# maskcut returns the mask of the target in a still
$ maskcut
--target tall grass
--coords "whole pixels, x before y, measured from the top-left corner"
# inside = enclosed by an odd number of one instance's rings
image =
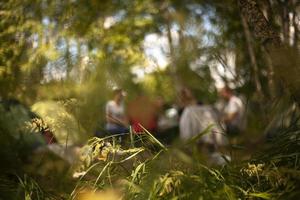
[[[47,151],[37,152],[26,152],[30,160],[18,160],[18,156],[23,148],[14,148],[13,144],[21,144],[13,137],[17,134],[12,125],[3,123],[9,116],[1,115],[1,138],[7,139],[2,141],[10,151],[1,150],[1,155],[5,155],[5,159],[10,161],[7,166],[3,165],[0,180],[0,199],[72,199],[76,200],[99,199],[227,199],[231,200],[238,199],[298,199],[300,192],[299,156],[300,152],[300,128],[295,124],[283,132],[277,134],[275,138],[267,142],[263,150],[255,154],[248,160],[237,162],[227,160],[223,165],[212,165],[207,162],[205,153],[199,150],[197,139],[193,139],[173,146],[167,147],[154,137],[151,133],[144,129],[145,134],[135,135],[131,132],[120,135],[114,135],[102,138],[92,138],[79,150],[77,163],[70,164]],[[117,138],[123,137],[122,142]],[[17,165],[12,164],[17,161]]]
[[[99,167],[98,176],[92,176],[93,188],[100,190],[111,188],[121,192],[122,199],[295,199],[299,194],[299,156],[300,150],[299,133],[299,129],[295,129],[281,134],[271,142],[266,144],[266,149],[250,159],[239,163],[227,163],[221,166],[207,166],[204,158],[197,148],[193,148],[196,144],[189,141],[188,145],[189,149],[176,147],[167,148],[153,138],[153,134],[148,136],[149,141],[156,144],[160,149],[150,150],[145,147],[135,148],[123,150],[119,147],[110,146],[109,155],[110,159],[94,161],[97,163],[103,163],[93,167],[96,172]],[[91,186],[87,183],[85,184],[81,184],[81,188],[88,188]],[[120,154],[124,155],[124,151],[127,155],[123,158],[116,155]],[[73,195],[80,190],[77,188]],[[96,139],[101,143],[103,139]],[[79,180],[82,183],[83,179]]]

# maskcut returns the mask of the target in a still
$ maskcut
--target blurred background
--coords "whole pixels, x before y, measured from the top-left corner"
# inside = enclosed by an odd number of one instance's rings
[[[105,103],[112,98],[114,87],[122,88],[126,93],[125,103],[128,111],[139,112],[147,107],[152,111],[153,102],[158,103],[167,117],[162,123],[169,125],[169,134],[175,137],[178,127],[177,113],[180,102],[178,94],[183,87],[189,88],[199,103],[213,105],[217,110],[223,103],[218,93],[221,88],[228,85],[244,101],[246,128],[238,140],[254,149],[264,140],[298,123],[299,114],[300,92],[299,38],[300,34],[300,2],[296,0],[260,0],[255,3],[268,23],[269,38],[256,33],[262,30],[252,24],[260,25],[259,20],[253,18],[254,23],[248,23],[252,13],[240,11],[247,8],[243,1],[227,0],[144,0],[139,1],[107,0],[9,0],[0,2],[0,86],[1,114],[0,125],[2,150],[0,155],[9,162],[5,170],[18,168],[19,156],[8,150],[20,146],[20,152],[25,153],[18,142],[24,133],[20,130],[24,121],[42,118],[46,123],[45,127],[38,123],[38,131],[53,133],[60,144],[71,145],[81,145],[98,132],[103,132],[105,124]],[[280,45],[286,50],[273,53],[268,46],[275,33],[279,38]],[[45,142],[38,139],[33,142],[37,145]],[[141,96],[147,99],[136,100]]]
[[[266,132],[266,127],[278,115],[269,115],[274,109],[274,101],[282,100],[286,92],[276,79],[272,59],[260,41],[255,38],[243,15],[241,15],[237,3],[231,0],[221,1],[216,0],[210,1],[201,0],[181,1],[172,0],[162,1],[149,0],[139,1],[99,1],[93,0],[89,1],[73,0],[63,1],[29,0],[22,1],[11,0],[0,3],[1,9],[0,39],[1,43],[0,60],[0,94],[2,99],[14,98],[29,106],[39,107],[39,110],[48,108],[46,101],[69,101],[67,109],[76,122],[83,135],[92,135],[98,126],[104,126],[104,106],[114,86],[122,87],[128,94],[127,101],[142,93],[152,97],[161,96],[166,103],[174,104],[179,87],[186,86],[192,89],[199,100],[206,103],[215,103],[218,99],[217,90],[227,84],[247,100],[250,130],[252,134]],[[299,5],[297,1],[264,0],[258,2],[259,7],[274,29],[280,34],[282,42],[298,51],[299,43]],[[44,102],[44,105],[34,106],[37,102]],[[290,75],[291,79],[299,77]],[[288,95],[285,102],[290,100]],[[294,103],[289,102],[289,107]]]

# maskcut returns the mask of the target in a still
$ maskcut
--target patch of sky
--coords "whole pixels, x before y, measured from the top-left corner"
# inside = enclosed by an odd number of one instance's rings
[[[44,77],[45,77],[43,82],[48,82],[52,80],[61,80],[65,78],[67,73],[66,68],[61,66],[62,60],[60,59],[56,60],[58,61],[48,62],[44,70]]]
[[[204,16],[203,14],[203,25],[205,33],[203,36],[203,42],[205,46],[213,46],[214,44],[214,40],[212,36],[212,34],[217,34],[219,30],[218,29],[217,27],[213,25],[210,21],[210,16],[209,14],[205,14]]]
[[[42,22],[45,26],[48,26],[50,24],[50,20],[49,17],[43,17]]]
[[[169,61],[166,55],[166,54],[168,51],[168,42],[166,37],[155,33],[151,34],[148,34],[145,38],[144,44],[143,46],[146,57],[151,61],[155,62],[158,66],[163,67],[165,67],[168,63]]]
[[[203,15],[203,8],[198,4],[190,4],[188,5],[187,6],[187,7],[191,12],[195,14],[195,16],[199,16],[199,17]]]
[[[104,28],[107,29],[108,29],[117,23],[121,21],[122,21],[122,20],[126,14],[126,11],[124,10],[119,11],[117,14],[116,14],[112,16],[106,17],[104,21]]]

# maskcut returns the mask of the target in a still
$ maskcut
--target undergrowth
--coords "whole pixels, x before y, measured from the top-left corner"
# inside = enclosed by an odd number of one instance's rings
[[[94,195],[92,199],[105,199],[114,194],[113,199],[233,199],[298,199],[299,195],[300,183],[299,163],[300,137],[300,130],[293,130],[280,134],[266,145],[265,151],[259,153],[252,158],[242,162],[228,162],[221,166],[205,165],[206,161],[203,155],[199,150],[196,143],[188,143],[179,147],[166,147],[158,141],[147,131],[145,135],[137,136],[127,144],[122,145],[128,149],[123,149],[121,145],[117,142],[117,136],[105,138],[92,138],[81,150],[81,154],[79,162],[72,168],[78,176],[75,187],[70,194],[69,199],[87,199],[85,195]]]
[[[265,148],[250,159],[238,162],[229,160],[224,156],[226,162],[222,165],[210,165],[206,160],[207,155],[199,150],[197,140],[193,140],[173,146],[167,147],[156,139],[153,135],[146,130],[144,134],[138,135],[129,134],[108,136],[104,138],[91,138],[77,153],[77,162],[69,163],[48,151],[28,151],[25,159],[19,160],[17,155],[23,155],[23,148],[13,146],[21,143],[22,138],[17,140],[9,134],[17,126],[9,126],[4,123],[7,119],[2,114],[1,119],[1,138],[6,138],[10,141],[2,140],[3,145],[9,149],[2,149],[1,154],[8,162],[2,164],[2,173],[0,177],[0,199],[24,199],[28,200],[43,199],[53,200],[66,199],[70,200],[107,199],[219,199],[299,199],[300,193],[300,174],[299,170],[300,138],[300,128],[295,126],[280,133],[271,141],[264,143]]]

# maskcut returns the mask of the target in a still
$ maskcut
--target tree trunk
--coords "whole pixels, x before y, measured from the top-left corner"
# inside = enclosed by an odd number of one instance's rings
[[[260,10],[255,0],[238,0],[239,6],[242,13],[245,17],[248,23],[253,29],[254,36],[261,40],[262,43],[269,48],[270,45],[270,47],[274,46],[277,47],[281,46],[281,43],[279,35],[273,29],[270,25],[269,23]]]
[[[170,68],[170,72],[171,74],[174,78],[174,85],[177,92],[179,92],[181,87],[181,82],[177,73],[176,56],[175,50],[173,44],[173,40],[171,31],[170,14],[168,13],[166,17],[167,32],[167,36],[169,45],[170,57],[170,64],[171,64]]]
[[[66,73],[67,78],[70,78],[70,73],[72,69],[71,54],[70,50],[70,46],[69,42],[70,43],[69,39],[66,39],[66,51],[65,49],[66,53],[65,51],[66,66],[66,70],[67,74]]]
[[[268,71],[267,77],[268,79],[268,83],[269,93],[272,100],[275,96],[275,91],[274,74],[274,69],[273,65],[272,60],[269,54],[264,47],[263,45],[261,48],[261,49],[264,55]]]
[[[294,3],[293,8],[294,9],[293,12],[293,17],[292,22],[294,29],[293,45],[296,50],[298,47],[299,31],[299,29],[297,21],[297,13],[296,8],[297,10],[296,3]]]
[[[255,0],[238,0],[239,7],[242,13],[246,18],[250,27],[252,27],[255,36],[262,41],[266,49],[271,57],[274,68],[274,74],[278,79],[282,81],[289,90],[294,99],[297,101],[298,105],[300,105],[300,83],[299,79],[300,75],[300,61],[299,52],[284,45],[280,42],[280,38],[278,33],[276,33],[264,16],[257,4]]]
[[[253,69],[254,83],[255,81],[256,90],[259,96],[263,96],[261,84],[259,78],[259,74],[257,62],[254,49],[252,43],[253,43],[251,34],[246,20],[243,14],[241,14],[241,19],[245,34],[248,51],[250,57],[251,65]]]
[[[268,21],[272,24],[274,23],[274,18],[273,14],[272,5],[270,0],[265,0],[266,5],[266,9],[267,17]]]
[[[281,11],[280,15],[281,19],[282,31],[283,36],[283,40],[285,44],[289,44],[289,13],[289,0],[277,0],[278,4],[280,5]]]

